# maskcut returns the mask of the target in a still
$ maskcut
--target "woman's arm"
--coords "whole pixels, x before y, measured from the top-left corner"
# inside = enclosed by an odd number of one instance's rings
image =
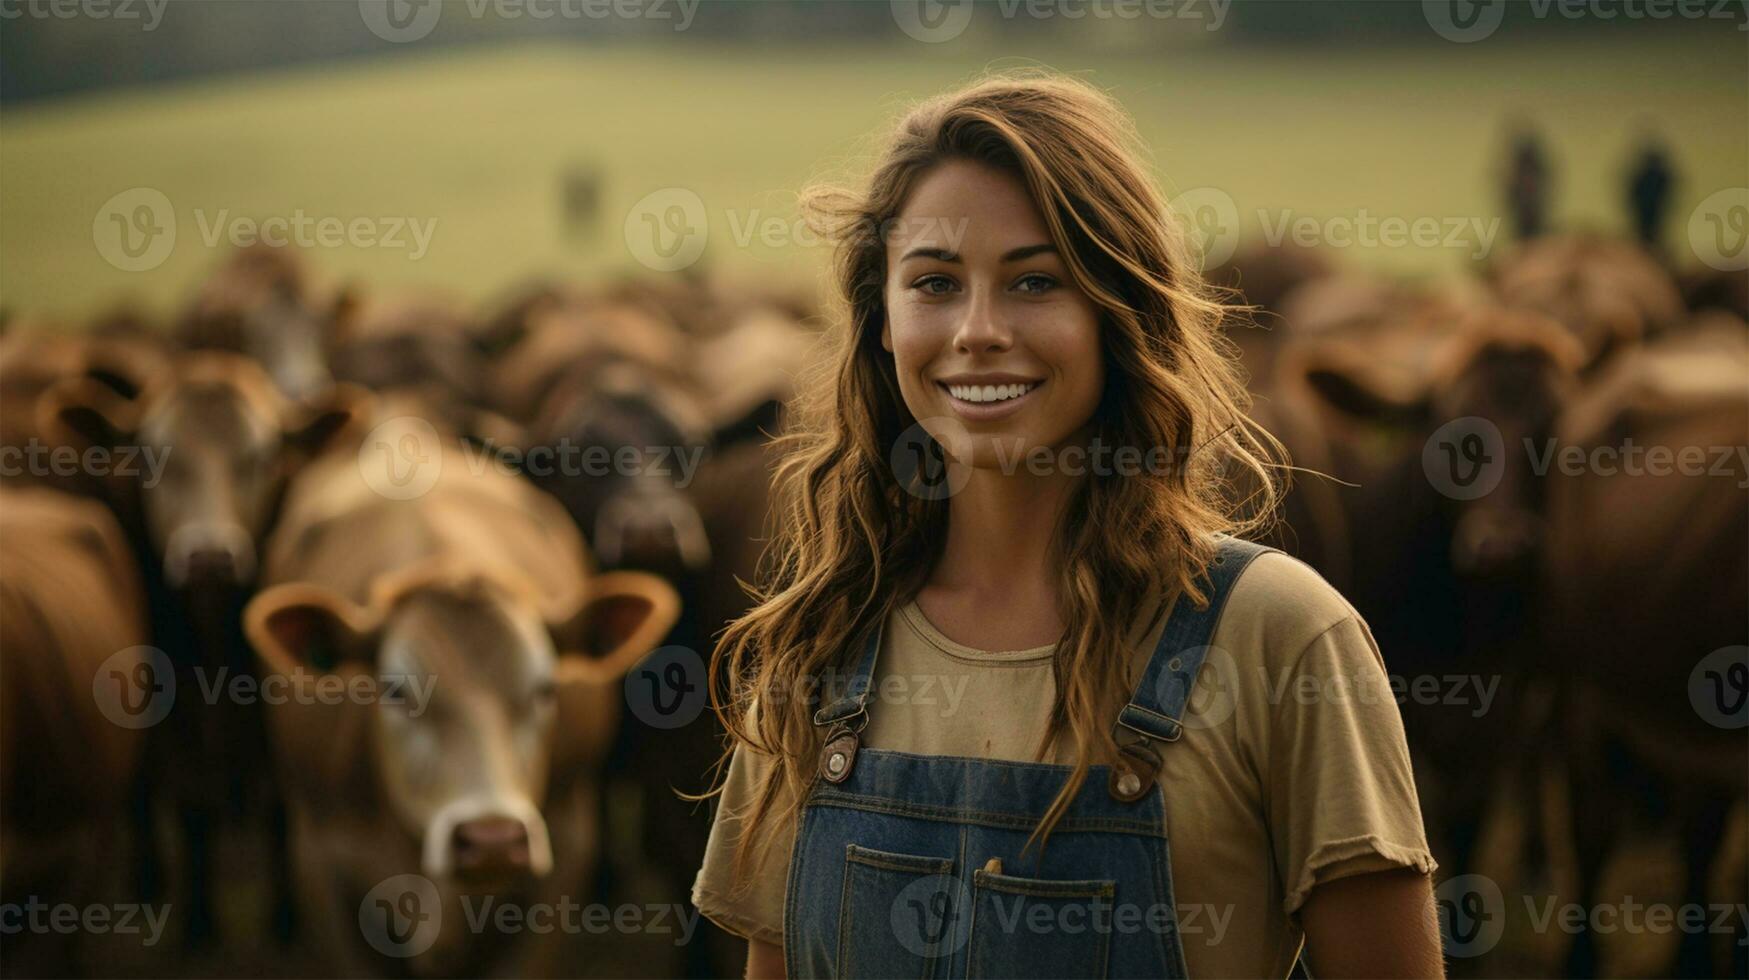
[[[1412,868],[1361,874],[1328,882],[1312,888],[1301,910],[1310,973],[1321,980],[1353,977],[1444,978],[1444,965],[1436,912],[1428,876]]]
[[[750,980],[785,980],[785,964],[782,946],[756,940],[749,940],[746,978]]]

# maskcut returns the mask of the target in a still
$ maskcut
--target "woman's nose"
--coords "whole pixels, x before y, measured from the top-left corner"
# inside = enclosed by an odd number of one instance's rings
[[[1005,350],[1011,346],[1012,336],[988,290],[973,289],[965,308],[965,314],[959,324],[955,339],[956,349],[963,353],[980,353]]]

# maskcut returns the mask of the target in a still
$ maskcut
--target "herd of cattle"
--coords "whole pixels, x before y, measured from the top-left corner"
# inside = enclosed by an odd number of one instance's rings
[[[539,934],[446,928],[406,959],[363,923],[373,889],[401,875],[424,875],[455,922],[461,894],[486,890],[525,904],[622,891],[627,869],[652,869],[669,901],[681,902],[702,855],[709,814],[671,792],[702,788],[721,747],[709,712],[678,728],[627,715],[627,674],[659,644],[708,654],[712,634],[740,610],[757,562],[779,412],[815,341],[811,304],[786,293],[681,278],[593,287],[538,283],[479,313],[432,295],[380,296],[317,282],[296,253],[257,247],[230,256],[168,327],[124,310],[80,328],[10,316],[0,338],[0,759],[2,899],[85,903],[114,892],[148,903],[178,896],[169,944],[194,951],[222,940],[228,881],[254,880],[262,924],[349,974],[570,973]],[[1676,277],[1635,247],[1591,236],[1536,239],[1460,282],[1419,287],[1343,271],[1316,249],[1247,252],[1210,274],[1259,310],[1229,329],[1252,379],[1257,413],[1300,466],[1275,540],[1315,566],[1366,615],[1393,674],[1413,680],[1477,678],[1490,694],[1403,700],[1429,825],[1445,873],[1485,872],[1511,890],[1513,869],[1540,863],[1572,902],[1601,902],[1605,864],[1641,826],[1678,833],[1690,900],[1742,902],[1749,827],[1742,644],[1749,643],[1749,336],[1743,275]],[[80,932],[7,935],[7,972],[107,972]],[[1686,935],[1660,969],[1744,975],[1738,936]],[[691,975],[737,975],[735,951],[708,929],[681,953]],[[1542,967],[1588,974],[1610,968],[1583,932]],[[261,861],[238,867],[216,843],[241,824],[267,841]],[[550,464],[589,449],[636,462],[588,472]],[[1535,816],[1517,838],[1500,830],[1499,801]],[[1658,466],[1634,445],[1701,465]],[[693,461],[651,461],[656,446]]]

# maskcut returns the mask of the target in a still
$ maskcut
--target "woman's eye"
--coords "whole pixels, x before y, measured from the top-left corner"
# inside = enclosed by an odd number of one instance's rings
[[[944,295],[953,288],[953,281],[943,275],[927,275],[913,282],[912,287],[921,291],[928,295]]]
[[[1022,277],[1014,284],[1018,290],[1024,293],[1038,294],[1048,291],[1057,284],[1055,279],[1048,275],[1040,273],[1032,273]]]

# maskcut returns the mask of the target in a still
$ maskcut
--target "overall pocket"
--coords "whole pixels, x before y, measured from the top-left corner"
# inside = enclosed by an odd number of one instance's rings
[[[972,918],[966,976],[976,978],[1099,978],[1106,977],[1116,888],[1116,880],[1085,880],[1059,881],[1017,877],[980,870],[973,874]]]
[[[953,859],[891,853],[850,844],[846,848],[844,883],[839,918],[837,976],[850,977],[930,978],[945,972],[956,925],[964,912],[964,887],[953,875]]]

